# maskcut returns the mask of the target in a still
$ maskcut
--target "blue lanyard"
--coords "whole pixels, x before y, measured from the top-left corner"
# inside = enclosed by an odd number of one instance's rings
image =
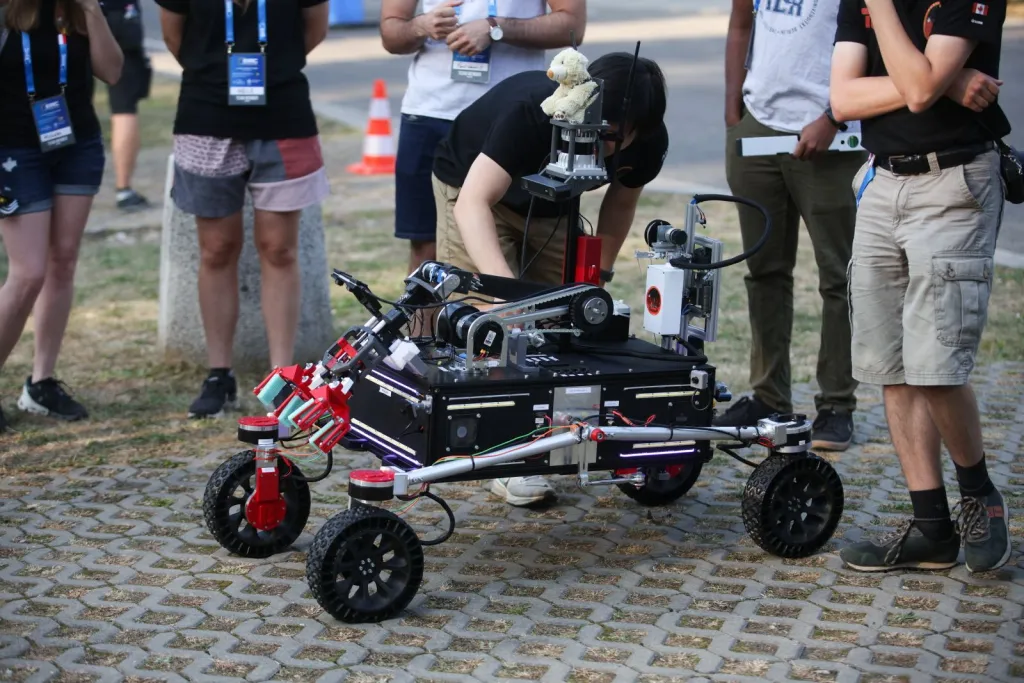
[[[258,16],[258,39],[262,52],[267,44],[267,29],[266,0],[257,0]],[[225,0],[226,41],[229,53],[231,52],[235,41],[234,28],[234,13],[233,0]]]
[[[856,196],[856,204],[858,207],[865,192],[869,184],[871,183],[875,176],[875,172],[874,155],[870,155],[868,163],[869,165]]]
[[[31,46],[30,39],[27,33],[21,32],[22,40],[24,63],[26,85],[28,94],[30,101],[34,99],[36,91],[32,63]],[[58,33],[59,61],[59,83],[62,93],[65,91],[67,83],[67,65],[68,61],[67,52],[67,36],[62,32]]]
[[[488,7],[488,16],[496,19],[498,15],[497,0],[489,0]],[[462,8],[461,5],[455,7],[455,15],[457,20],[461,22],[461,12]]]

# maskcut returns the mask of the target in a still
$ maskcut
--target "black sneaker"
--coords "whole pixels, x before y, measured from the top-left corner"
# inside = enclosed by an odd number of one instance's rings
[[[982,572],[994,570],[1004,565],[1008,560],[1011,553],[1011,544],[1008,534],[1008,508],[1001,494],[994,490],[985,497],[964,497],[959,503],[960,511],[957,520],[957,526],[964,539],[965,563],[969,572]]]
[[[70,388],[63,382],[53,378],[49,378],[33,383],[30,375],[26,380],[22,393],[18,400],[17,407],[26,412],[71,421],[81,420],[88,417],[88,413],[85,407],[70,396]]]
[[[123,190],[118,190],[116,202],[118,209],[128,213],[144,210],[150,208],[151,204],[146,198],[130,188]]]
[[[956,566],[960,548],[960,536],[955,530],[947,540],[936,541],[924,536],[916,526],[915,519],[904,522],[897,530],[888,534],[877,542],[865,541],[845,547],[840,552],[840,557],[847,566],[854,570],[866,572],[878,572],[904,568],[931,570],[947,569]]]
[[[838,413],[830,408],[819,412],[812,426],[812,449],[835,451],[844,451],[851,445],[854,431],[852,414],[846,413]]]
[[[755,426],[760,419],[767,418],[779,412],[773,409],[755,397],[745,396],[737,401],[722,414],[713,419],[713,426],[728,427],[734,427]]]
[[[205,379],[199,396],[192,403],[189,410],[189,418],[222,418],[225,408],[234,408],[237,404],[237,383],[233,374],[223,375],[211,374]]]

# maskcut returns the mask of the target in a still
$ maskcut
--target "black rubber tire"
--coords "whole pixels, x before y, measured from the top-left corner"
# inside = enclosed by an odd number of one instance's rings
[[[377,623],[392,618],[409,605],[422,583],[424,567],[424,555],[421,543],[414,530],[403,520],[389,511],[364,505],[358,505],[334,516],[317,533],[307,556],[307,581],[313,595],[322,608],[332,616],[345,623]],[[354,575],[368,560],[361,578]],[[386,579],[381,577],[385,570],[389,573]],[[388,560],[382,559],[389,553],[393,556]],[[372,585],[375,593],[369,593]]]
[[[742,505],[742,515],[745,528],[754,542],[765,551],[782,558],[800,558],[812,555],[824,546],[834,534],[844,510],[844,490],[840,477],[828,462],[813,454],[790,456],[773,454],[759,464],[748,480],[744,490]]]
[[[654,468],[647,468],[648,479],[642,486],[638,487],[632,484],[617,484],[618,488],[628,497],[645,506],[655,507],[669,504],[679,499],[689,491],[699,478],[703,466],[701,462],[693,461],[685,464],[686,468],[682,473],[667,480],[654,478],[659,469]]]
[[[266,558],[283,551],[292,545],[301,534],[307,522],[311,506],[310,491],[307,483],[298,479],[303,474],[295,464],[279,458],[277,466],[280,474],[280,492],[286,503],[285,519],[274,529],[262,533],[246,523],[244,529],[240,527],[245,518],[245,502],[252,493],[255,473],[255,451],[249,450],[237,454],[220,465],[211,475],[204,493],[203,510],[207,528],[221,546],[233,554],[249,558]],[[243,496],[233,495],[240,486],[244,492]],[[230,512],[236,505],[240,508],[238,512]]]

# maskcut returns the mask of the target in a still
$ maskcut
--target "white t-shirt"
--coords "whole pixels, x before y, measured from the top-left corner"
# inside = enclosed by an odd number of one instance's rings
[[[755,119],[772,129],[788,133],[798,133],[807,125],[822,115],[828,105],[831,56],[836,29],[839,0],[760,0],[755,22],[752,61],[743,86],[743,98],[746,108]]]
[[[424,46],[414,57],[408,72],[408,87],[404,96],[401,109],[402,113],[449,120],[454,120],[457,115],[491,87],[510,76],[528,70],[543,70],[547,67],[544,49],[529,49],[509,45],[502,41],[492,44],[489,82],[485,84],[456,82],[451,79],[452,53],[444,41],[428,39]],[[546,0],[497,0],[497,16],[526,19],[546,14]],[[461,6],[461,24],[488,17],[488,0],[465,0]],[[443,0],[423,0],[423,12],[429,12]]]

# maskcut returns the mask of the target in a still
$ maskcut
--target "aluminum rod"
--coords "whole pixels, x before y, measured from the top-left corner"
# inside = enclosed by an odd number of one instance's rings
[[[600,431],[604,434],[605,440],[616,441],[653,441],[698,440],[718,441],[729,440],[741,440],[748,441],[771,435],[762,433],[757,427],[724,427],[711,429],[691,428],[677,428],[673,429],[657,427],[599,427]]]

